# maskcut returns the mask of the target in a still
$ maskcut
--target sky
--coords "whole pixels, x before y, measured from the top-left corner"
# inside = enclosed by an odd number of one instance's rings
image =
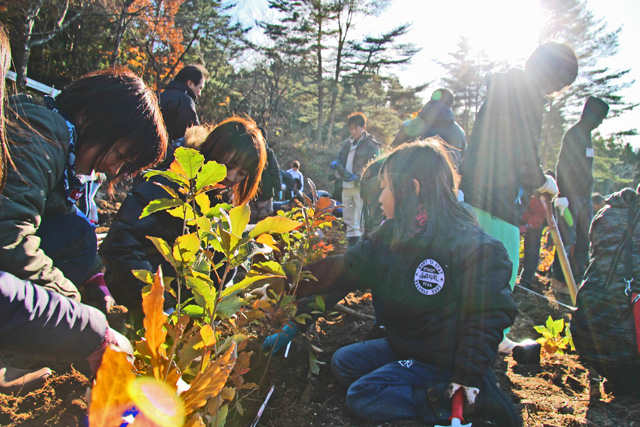
[[[422,49],[413,59],[411,63],[394,71],[403,85],[415,86],[430,82],[434,83],[422,94],[426,99],[438,85],[439,79],[447,74],[435,61],[449,61],[449,53],[455,51],[460,37],[464,36],[477,46],[481,46],[496,59],[505,59],[516,65],[522,65],[528,56],[536,47],[541,19],[538,1],[531,0],[389,0],[389,5],[380,16],[361,19],[355,26],[361,34],[381,34],[406,22],[412,23],[411,29],[401,42],[411,42]],[[637,80],[633,86],[621,93],[627,101],[640,103],[640,56],[637,51],[640,38],[640,0],[586,0],[587,8],[592,11],[596,19],[603,18],[609,32],[622,27],[619,37],[620,47],[617,55],[607,60],[606,65],[612,69],[631,69],[630,78]],[[275,15],[267,7],[267,0],[239,0],[235,15],[241,22],[250,23],[258,19],[266,19]],[[620,131],[636,128],[640,131],[640,106],[633,111],[625,113],[619,117],[606,119],[599,129],[603,136]],[[626,139],[636,148],[640,148],[640,135]],[[260,38],[258,31],[254,30],[250,37]]]

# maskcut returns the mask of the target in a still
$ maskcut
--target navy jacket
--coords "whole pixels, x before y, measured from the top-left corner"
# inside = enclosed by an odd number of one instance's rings
[[[171,81],[159,97],[159,104],[166,126],[169,138],[169,142],[184,137],[186,129],[192,126],[199,125],[199,120],[196,111],[196,97],[192,90],[185,84],[177,81]]]
[[[461,228],[445,230],[429,241],[420,233],[398,248],[392,250],[389,245],[393,220],[388,220],[369,237],[357,243],[344,254],[323,259],[307,267],[319,282],[303,282],[298,286],[297,296],[308,294],[328,294],[333,298],[325,303],[329,308],[349,292],[358,289],[371,289],[381,297],[387,317],[388,342],[398,360],[415,359],[452,372],[452,381],[469,386],[478,387],[483,376],[495,360],[499,344],[503,338],[503,331],[513,323],[517,310],[510,288],[511,263],[502,244],[471,223]],[[298,311],[307,311],[302,301]]]

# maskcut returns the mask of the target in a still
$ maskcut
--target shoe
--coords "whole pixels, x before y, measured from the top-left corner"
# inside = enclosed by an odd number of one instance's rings
[[[48,378],[53,374],[50,368],[43,368],[36,370],[27,370],[15,368],[0,362],[0,393],[8,394],[11,393],[25,393],[39,388],[43,386]]]
[[[511,355],[513,351],[513,349],[519,344],[505,337],[499,345],[498,352],[499,354],[506,355]]]
[[[552,277],[551,281],[550,290],[551,290],[556,294],[560,294],[568,296],[570,296],[570,293],[567,284]]]
[[[502,427],[518,427],[523,425],[519,412],[509,397],[499,388],[497,379],[491,369],[488,369],[487,374],[483,377],[481,387],[482,392],[478,396],[475,406],[474,421],[476,417],[490,422],[494,425]]]

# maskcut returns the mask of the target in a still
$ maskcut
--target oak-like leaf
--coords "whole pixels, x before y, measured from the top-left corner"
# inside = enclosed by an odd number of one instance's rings
[[[109,347],[105,351],[101,364],[96,375],[96,381],[91,393],[91,402],[89,410],[89,425],[92,427],[108,427],[119,426],[122,422],[122,416],[124,411],[133,405],[129,397],[127,390],[127,384],[136,377],[132,372],[133,367],[127,359],[126,353],[121,352]]]

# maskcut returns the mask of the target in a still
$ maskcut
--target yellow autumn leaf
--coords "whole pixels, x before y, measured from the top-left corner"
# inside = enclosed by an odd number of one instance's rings
[[[122,418],[123,412],[134,405],[128,395],[127,388],[129,382],[133,381],[135,377],[132,371],[133,367],[127,359],[126,353],[120,352],[108,347],[103,356],[101,364],[96,375],[96,381],[91,393],[91,402],[89,410],[89,423],[90,427],[108,427],[119,426],[122,422]]]
[[[143,322],[145,333],[146,342],[152,357],[152,364],[160,359],[160,346],[165,343],[167,333],[163,326],[167,317],[163,310],[164,306],[164,287],[162,283],[162,273],[159,266],[150,291],[142,294],[142,306],[145,316]]]
[[[200,329],[200,334],[205,347],[209,347],[215,344],[216,340],[215,338],[215,334],[211,326],[207,324]]]
[[[236,346],[233,342],[228,351],[213,363],[209,364],[205,370],[199,373],[191,383],[191,388],[180,396],[184,399],[185,407],[185,413],[189,416],[194,412],[205,405],[209,399],[217,396],[223,388],[235,364],[236,356]]]

